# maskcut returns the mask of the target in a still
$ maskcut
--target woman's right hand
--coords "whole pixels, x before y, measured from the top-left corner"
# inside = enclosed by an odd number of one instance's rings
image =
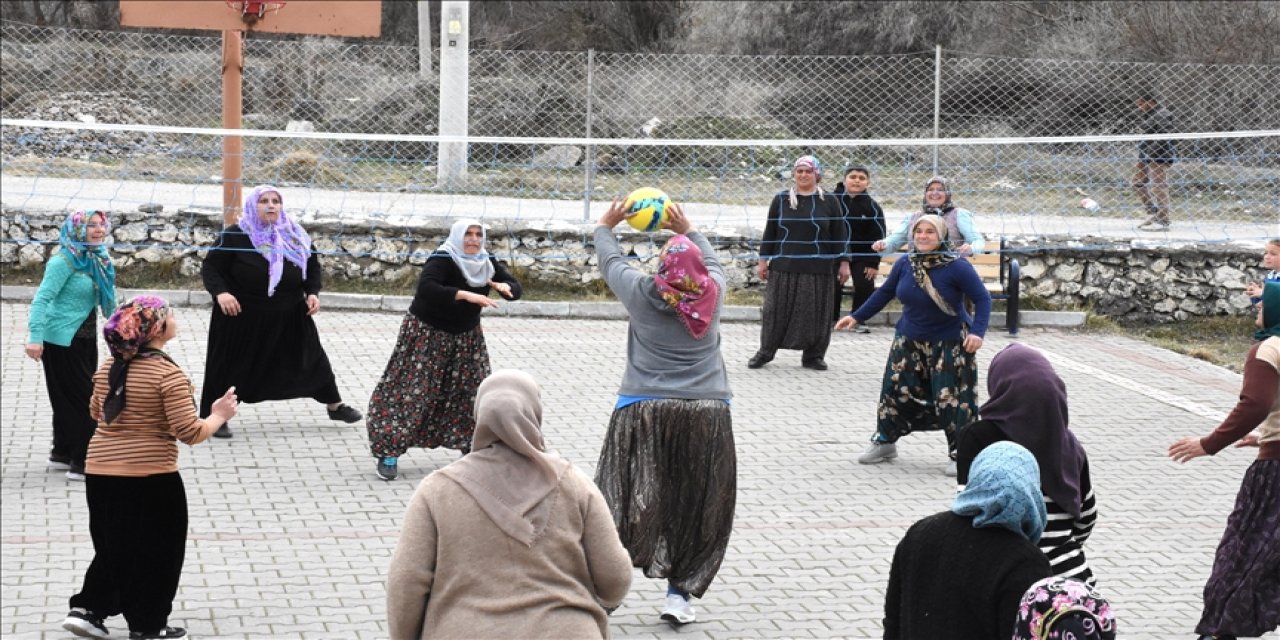
[[[1260,284],[1256,282],[1250,282],[1245,285],[1244,290],[1246,295],[1252,298],[1261,296],[1262,288]]]
[[[211,412],[227,421],[234,417],[238,411],[238,397],[235,393],[235,387],[231,386],[221,397],[214,401],[211,408]]]
[[[858,324],[856,319],[851,316],[843,316],[836,323],[834,329],[837,330],[848,330],[853,328]]]
[[[490,307],[497,308],[499,305],[497,301],[486,296],[463,290],[459,290],[455,298],[457,300],[471,303],[481,307]]]
[[[603,225],[611,229],[624,220],[626,209],[622,206],[622,202],[619,198],[615,197],[609,207],[599,220],[599,224]]]
[[[871,245],[872,250],[878,253],[883,251],[886,245],[885,240],[878,240]]]
[[[217,294],[216,302],[224,314],[228,316],[235,316],[240,313],[241,308],[235,296],[227,292]]]
[[[758,278],[762,281],[767,281],[769,270],[769,264],[767,260],[762,259],[758,261],[757,272]]]
[[[30,358],[38,362],[41,362],[43,351],[43,343],[30,343],[25,345],[25,354]]]

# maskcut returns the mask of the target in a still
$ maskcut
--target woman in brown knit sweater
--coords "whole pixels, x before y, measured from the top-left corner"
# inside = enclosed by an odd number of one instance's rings
[[[397,640],[424,638],[577,638],[610,636],[606,611],[618,606],[631,585],[631,560],[619,538],[605,499],[590,478],[559,456],[546,450],[541,433],[542,410],[538,385],[526,372],[501,369],[484,380],[477,389],[472,453],[423,479],[410,501],[387,579],[387,610],[390,637]]]
[[[123,613],[133,639],[174,638],[185,636],[185,629],[167,626],[183,565],[187,532],[187,505],[183,482],[178,472],[177,440],[193,445],[206,439],[238,411],[234,386],[213,403],[211,416],[203,420],[198,417],[191,382],[163,349],[176,336],[179,326],[166,301],[154,296],[137,296],[117,309],[102,330],[111,355],[96,373],[88,410],[99,425],[89,444],[86,465],[86,496],[89,512],[89,526],[95,554],[79,593],[73,596],[63,628],[81,637],[108,638],[104,618]]]

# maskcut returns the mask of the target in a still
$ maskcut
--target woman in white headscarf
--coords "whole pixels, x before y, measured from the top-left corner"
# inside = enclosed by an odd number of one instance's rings
[[[480,318],[482,308],[499,306],[496,301],[488,297],[491,290],[512,301],[520,298],[523,290],[517,280],[485,250],[486,234],[480,221],[465,219],[453,223],[448,239],[427,259],[419,279],[415,296],[403,321],[395,347],[384,372],[371,397],[366,420],[372,455],[377,458],[376,475],[390,481],[398,475],[398,457],[412,447],[452,449],[469,452],[474,428],[473,403],[477,387],[491,370]]]
[[[390,638],[609,638],[607,611],[619,605],[631,586],[631,559],[620,541],[606,502],[591,479],[558,455],[547,451],[541,432],[542,412],[539,386],[529,374],[516,370],[499,370],[485,380],[476,392],[473,452],[423,479],[409,503],[398,543],[388,572],[387,607]]]

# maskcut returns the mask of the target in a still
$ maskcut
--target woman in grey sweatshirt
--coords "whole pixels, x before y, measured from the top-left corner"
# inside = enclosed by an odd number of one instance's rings
[[[668,204],[669,217],[662,227],[676,233],[664,246],[656,275],[650,275],[629,264],[613,234],[613,228],[625,218],[625,211],[615,199],[593,233],[599,268],[611,290],[629,312],[626,366],[594,479],[610,508],[621,539],[631,555],[633,565],[643,569],[647,577],[668,579],[668,589],[661,618],[680,625],[696,620],[690,597],[701,597],[714,578],[723,559],[731,532],[736,496],[736,461],[729,403],[732,395],[720,349],[719,325],[725,290],[725,274],[705,236],[696,231],[677,204]]]

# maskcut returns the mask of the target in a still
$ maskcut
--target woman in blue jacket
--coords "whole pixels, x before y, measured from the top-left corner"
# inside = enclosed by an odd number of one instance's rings
[[[46,263],[43,277],[30,308],[25,355],[42,364],[53,414],[53,444],[49,458],[49,469],[67,470],[67,479],[82,481],[88,444],[96,428],[96,422],[89,414],[89,401],[93,388],[92,376],[97,368],[95,305],[106,318],[115,310],[115,270],[104,244],[110,229],[105,213],[91,210],[73,212],[64,222],[60,230],[60,248]]]
[[[896,440],[913,431],[942,429],[946,435],[950,460],[946,474],[956,476],[956,430],[974,420],[977,414],[976,397],[977,369],[975,354],[982,345],[991,310],[991,298],[973,266],[956,255],[948,241],[948,226],[940,216],[930,214],[920,217],[911,228],[912,249],[905,259],[896,261],[885,282],[862,306],[836,323],[836,330],[850,329],[866,322],[896,297],[903,307],[886,365],[878,409],[877,431],[867,451],[858,458],[861,464],[875,464],[897,457]],[[975,306],[970,312],[966,299]]]

